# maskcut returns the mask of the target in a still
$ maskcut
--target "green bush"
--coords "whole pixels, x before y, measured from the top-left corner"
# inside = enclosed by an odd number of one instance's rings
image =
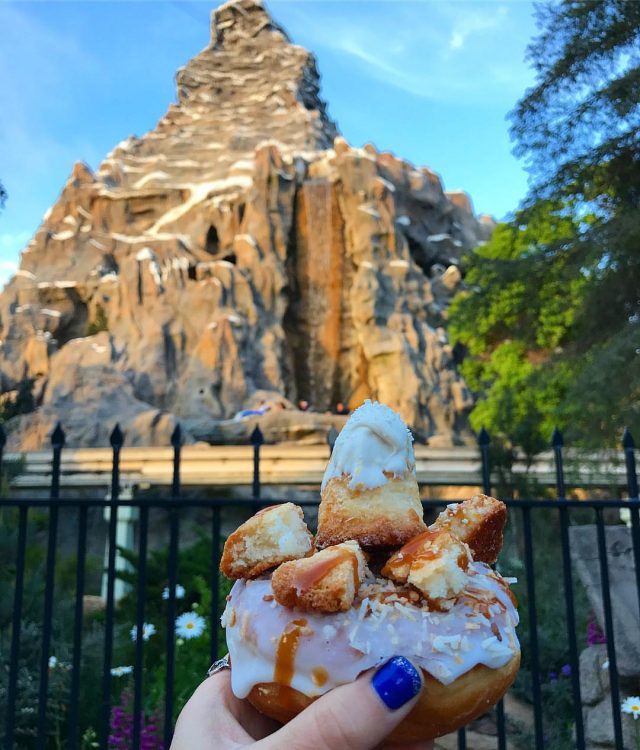
[[[20,634],[15,724],[16,748],[32,747],[35,739],[42,644],[42,622],[45,587],[46,534],[49,515],[30,509],[27,531],[24,568],[24,579]],[[63,747],[66,740],[75,593],[75,557],[57,561],[54,582],[54,607],[51,628],[51,642],[47,658],[54,657],[49,666],[49,689],[47,705],[47,732],[51,748]],[[16,574],[16,559],[19,513],[15,508],[0,508],[0,705],[6,705],[10,663],[14,597]],[[95,664],[89,665],[89,659],[84,659],[85,684],[90,684],[93,678],[90,669],[95,673]],[[84,642],[85,654],[93,652],[88,636]],[[90,558],[86,561],[88,570],[95,566],[95,560]]]
[[[163,597],[163,592],[168,583],[168,547],[150,553],[147,559],[144,595],[144,621],[156,626],[156,632],[144,645],[144,678],[145,712],[162,714],[164,707],[167,637],[175,637],[174,722],[182,707],[204,677],[211,662],[211,637],[216,638],[219,655],[227,652],[224,631],[216,621],[212,627],[211,616],[212,598],[210,575],[213,566],[211,540],[202,536],[197,542],[180,552],[177,581],[185,590],[184,597],[176,600],[176,615],[186,612],[192,612],[205,619],[206,629],[200,637],[189,639],[177,638],[173,628],[167,629],[168,602]],[[129,561],[133,570],[119,574],[132,590],[121,599],[116,615],[117,648],[114,654],[114,663],[128,666],[135,664],[135,645],[129,633],[136,621],[137,589],[139,563],[137,555],[121,550],[121,554]],[[231,583],[219,574],[218,619],[223,612]],[[125,682],[121,677],[116,690]]]
[[[31,748],[35,743],[40,670],[48,515],[30,509],[27,530],[16,718],[16,748]],[[199,638],[175,640],[174,720],[210,666],[211,608],[210,572],[213,564],[211,542],[203,537],[180,551],[178,582],[185,588],[185,597],[176,601],[176,613],[195,612],[206,620],[206,630]],[[74,554],[56,560],[50,656],[55,657],[49,670],[49,694],[47,706],[48,746],[57,750],[66,746],[68,733],[68,708],[71,673],[77,559]],[[144,595],[145,621],[156,625],[157,631],[144,645],[143,694],[145,715],[163,720],[166,672],[167,602],[162,596],[167,580],[168,551],[165,547],[148,554]],[[100,714],[105,630],[105,612],[101,611],[84,617],[83,625],[79,717],[79,733],[82,748],[95,747],[101,720]],[[18,511],[4,507],[0,512],[0,704],[6,705],[16,570]],[[138,559],[136,555],[120,550],[133,569],[120,575],[133,588],[118,604],[115,613],[113,667],[135,664],[135,645],[129,633],[136,620]],[[123,693],[132,692],[133,676],[112,676],[112,706],[119,706]],[[86,582],[100,580],[103,561],[88,555],[86,566]],[[220,576],[218,614],[222,614],[231,583]],[[213,636],[217,639],[218,654],[226,653],[224,632],[216,621]]]

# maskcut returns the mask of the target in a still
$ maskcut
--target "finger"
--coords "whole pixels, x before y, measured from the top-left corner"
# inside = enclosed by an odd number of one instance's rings
[[[256,750],[360,750],[370,750],[380,744],[408,713],[414,705],[422,688],[421,671],[404,657],[396,656],[387,662],[374,673],[368,673],[352,683],[334,689],[318,700],[273,735],[257,743]]]
[[[230,673],[226,670],[208,678],[198,687],[183,709],[178,719],[170,750],[209,750],[213,747],[226,749],[251,744],[257,739],[274,731],[274,724],[268,719],[255,712],[249,717],[247,707],[232,694],[230,682]]]
[[[241,727],[245,729],[255,741],[261,739],[273,733],[281,727],[280,723],[262,714],[250,704],[248,700],[242,700],[235,697],[231,690],[231,685],[229,676],[227,675],[229,699],[228,698],[227,706]]]

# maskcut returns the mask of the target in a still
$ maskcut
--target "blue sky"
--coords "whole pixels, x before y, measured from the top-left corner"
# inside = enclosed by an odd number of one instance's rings
[[[293,41],[311,49],[317,56],[323,96],[344,137],[355,146],[368,142],[440,173],[446,189],[464,189],[471,194],[476,211],[502,218],[515,208],[526,192],[527,175],[511,153],[506,116],[534,77],[524,58],[526,46],[535,31],[532,2],[513,0],[330,1],[326,0],[273,0],[267,4],[276,20],[286,28]],[[0,213],[0,285],[15,269],[20,251],[37,228],[46,209],[54,202],[75,161],[84,160],[94,169],[118,142],[131,133],[140,135],[152,128],[175,98],[174,72],[208,42],[210,11],[217,3],[186,0],[39,2],[0,0],[0,179],[10,195],[5,210]]]

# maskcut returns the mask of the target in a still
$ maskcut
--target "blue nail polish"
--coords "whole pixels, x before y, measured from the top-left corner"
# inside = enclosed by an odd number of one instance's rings
[[[412,663],[402,656],[394,656],[381,667],[372,677],[372,684],[381,699],[390,710],[396,710],[416,696],[420,690],[422,685],[421,677]]]

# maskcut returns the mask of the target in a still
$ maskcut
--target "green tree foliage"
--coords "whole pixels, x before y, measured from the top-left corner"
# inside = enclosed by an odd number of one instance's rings
[[[212,623],[211,618],[213,592],[211,586],[212,547],[210,540],[201,535],[195,543],[181,552],[177,582],[185,588],[184,598],[176,601],[176,614],[190,611],[203,617],[207,624],[203,636],[190,640],[176,639],[176,655],[174,720],[205,674],[211,662],[210,638],[216,638],[220,655],[227,652],[224,630],[217,621]],[[173,627],[167,632],[167,618],[168,602],[163,599],[162,592],[167,587],[168,547],[150,552],[146,565],[145,608],[145,621],[154,624],[158,631],[145,645],[145,669],[148,687],[146,693],[145,709],[149,715],[161,709],[163,704],[166,675],[166,638],[169,631],[174,638]],[[135,644],[128,633],[136,620],[138,570],[139,559],[136,553],[121,549],[120,553],[130,564],[132,570],[119,572],[119,577],[131,586],[131,591],[120,600],[116,620],[116,626],[120,634],[114,656],[122,664],[135,664]],[[226,605],[226,598],[232,583],[220,575],[218,585],[218,617],[222,614]],[[116,691],[127,686],[128,680],[113,685]]]
[[[511,115],[517,154],[524,158],[532,176],[532,189],[523,207],[509,224],[500,225],[491,241],[467,258],[467,293],[452,307],[452,338],[466,345],[472,357],[463,364],[464,374],[480,397],[471,422],[506,437],[532,454],[547,444],[554,423],[565,429],[572,442],[599,445],[616,443],[625,424],[640,434],[640,144],[640,3],[608,0],[593,2],[567,0],[538,8],[539,34],[528,50],[538,78]]]

